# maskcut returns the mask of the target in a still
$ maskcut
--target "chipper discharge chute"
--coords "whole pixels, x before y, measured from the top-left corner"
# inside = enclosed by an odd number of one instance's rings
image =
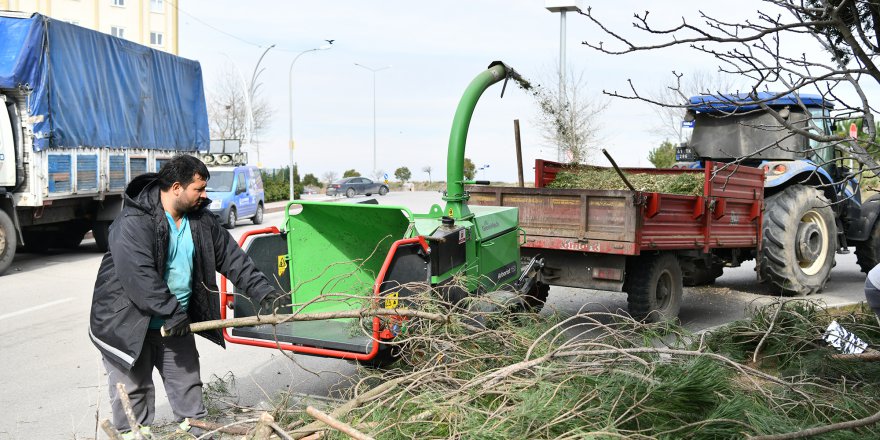
[[[387,355],[390,341],[406,328],[406,318],[391,315],[373,316],[368,311],[379,309],[394,310],[417,309],[419,304],[407,298],[416,295],[432,295],[452,307],[465,298],[500,290],[531,294],[540,287],[535,280],[541,265],[540,257],[521,263],[519,248],[521,240],[517,207],[469,206],[464,185],[478,183],[463,180],[464,156],[468,125],[479,97],[492,84],[517,74],[501,62],[494,62],[471,82],[459,104],[450,135],[445,208],[435,205],[426,214],[413,214],[407,207],[310,201],[291,201],[286,208],[284,232],[272,227],[248,232],[240,241],[261,270],[282,289],[290,293],[292,306],[275,313],[301,315],[323,314],[327,319],[225,329],[224,336],[230,342],[281,349],[306,354],[371,362]],[[245,297],[225,292],[225,281],[221,303],[233,305],[235,317],[254,316],[254,307]],[[347,312],[349,316],[331,318],[327,314]],[[362,310],[364,316],[351,316]]]

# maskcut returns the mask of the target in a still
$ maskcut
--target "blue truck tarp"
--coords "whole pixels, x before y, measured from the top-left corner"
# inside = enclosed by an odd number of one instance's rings
[[[162,149],[184,151],[208,150],[209,132],[201,68],[198,62],[182,58],[114,37],[34,13],[30,18],[0,17],[0,89],[29,89],[28,106],[33,119],[34,149],[92,147]]]

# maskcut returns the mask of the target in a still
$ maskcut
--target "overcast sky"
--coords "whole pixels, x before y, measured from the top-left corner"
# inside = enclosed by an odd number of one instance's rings
[[[296,144],[295,155],[301,174],[356,169],[365,175],[371,174],[373,151],[373,111],[372,74],[354,63],[375,67],[393,66],[377,74],[376,107],[377,167],[391,175],[397,167],[408,166],[416,180],[424,180],[423,166],[432,165],[434,179],[445,179],[448,137],[455,108],[467,84],[494,60],[503,61],[537,83],[546,83],[559,62],[559,15],[546,11],[543,0],[366,1],[362,0],[293,1],[168,0],[180,10],[180,55],[200,61],[205,75],[206,91],[209,95],[225,65],[231,61],[248,78],[264,48],[276,43],[263,60],[262,90],[274,111],[271,125],[261,140],[261,160],[265,167],[279,167],[288,163],[288,68],[296,54],[334,39],[333,49],[305,54],[295,64],[293,76],[293,131]],[[621,56],[603,55],[580,44],[585,40],[610,40],[584,17],[569,12],[567,23],[567,59],[572,75],[583,74],[587,82],[587,92],[602,100],[601,90],[627,90],[629,78],[642,90],[652,93],[674,81],[671,72],[715,72],[717,63],[683,48]],[[513,119],[520,119],[526,179],[531,180],[534,158],[556,159],[555,147],[544,144],[536,126],[537,107],[532,97],[510,86],[502,100],[500,83],[484,93],[471,124],[466,154],[479,166],[490,165],[478,177],[493,180],[516,181]],[[664,139],[652,131],[660,123],[649,104],[613,99],[600,119],[602,143],[622,166],[648,166],[647,153]],[[696,4],[703,10],[729,19],[755,15],[755,2],[665,2],[633,1],[602,1],[592,9],[616,28],[646,43],[648,37],[632,29],[632,13],[649,9],[658,23],[677,24],[682,16],[697,19]],[[595,164],[608,165],[601,156],[592,158]]]

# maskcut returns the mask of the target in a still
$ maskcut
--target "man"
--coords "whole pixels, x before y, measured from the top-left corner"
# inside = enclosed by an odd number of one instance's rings
[[[125,192],[123,209],[112,224],[109,236],[109,249],[102,261],[95,284],[90,320],[90,337],[101,353],[108,375],[114,426],[121,431],[129,431],[129,425],[115,385],[123,382],[139,424],[149,426],[154,419],[155,393],[152,378],[153,367],[160,371],[172,410],[177,418],[202,418],[207,414],[203,403],[198,354],[194,338],[189,329],[190,322],[219,319],[219,300],[216,283],[216,272],[221,272],[266,312],[282,295],[254,265],[206,207],[210,203],[205,194],[210,175],[204,163],[191,156],[180,154],[164,165],[159,172],[140,175],[131,181]],[[224,346],[221,330],[199,333],[207,339]],[[164,326],[169,337],[162,337],[159,330]]]

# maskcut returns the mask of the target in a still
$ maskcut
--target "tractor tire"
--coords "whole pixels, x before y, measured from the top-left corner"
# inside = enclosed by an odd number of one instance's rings
[[[867,274],[871,269],[880,264],[880,222],[875,221],[867,240],[863,242],[859,242],[855,244],[856,249],[855,253],[857,258],[857,262],[862,272]],[[880,197],[880,195],[874,194],[869,200]]]
[[[237,220],[237,212],[235,206],[230,206],[227,216],[226,223],[225,221],[224,227],[228,229],[232,229],[236,226]]]
[[[379,190],[379,192],[378,192],[380,196],[385,196],[389,191],[388,187],[382,186]]]
[[[351,198],[355,196],[356,192],[353,188],[348,188],[345,194],[347,198]]]
[[[102,252],[106,252],[109,248],[109,229],[111,222],[107,221],[95,221],[92,226],[92,231],[97,247],[98,251]]]
[[[252,223],[256,225],[260,225],[263,221],[264,213],[264,208],[262,203],[261,203],[257,205],[257,209],[255,214],[252,218]]]
[[[661,322],[677,318],[680,308],[683,291],[682,280],[682,272],[677,258],[673,254],[664,253],[656,255],[647,255],[630,259],[627,263],[627,272],[623,288],[627,295],[628,309],[631,316],[636,320],[648,322]]]
[[[535,313],[540,312],[548,299],[550,287],[549,285],[538,281],[536,281],[534,286],[530,290],[524,297],[525,306],[528,311]]]
[[[784,295],[809,295],[822,290],[830,276],[837,247],[837,230],[834,215],[829,202],[822,192],[817,189],[800,185],[793,185],[767,199],[763,227],[762,256],[759,267],[762,280],[768,281],[779,287]]]
[[[704,260],[690,259],[681,259],[680,264],[682,275],[683,285],[687,287],[709,285],[714,284],[715,280],[723,274],[723,266],[719,264],[712,264],[708,267]]]
[[[0,210],[0,275],[2,275],[11,265],[16,252],[17,244],[18,240],[16,230],[13,221],[5,211]]]

